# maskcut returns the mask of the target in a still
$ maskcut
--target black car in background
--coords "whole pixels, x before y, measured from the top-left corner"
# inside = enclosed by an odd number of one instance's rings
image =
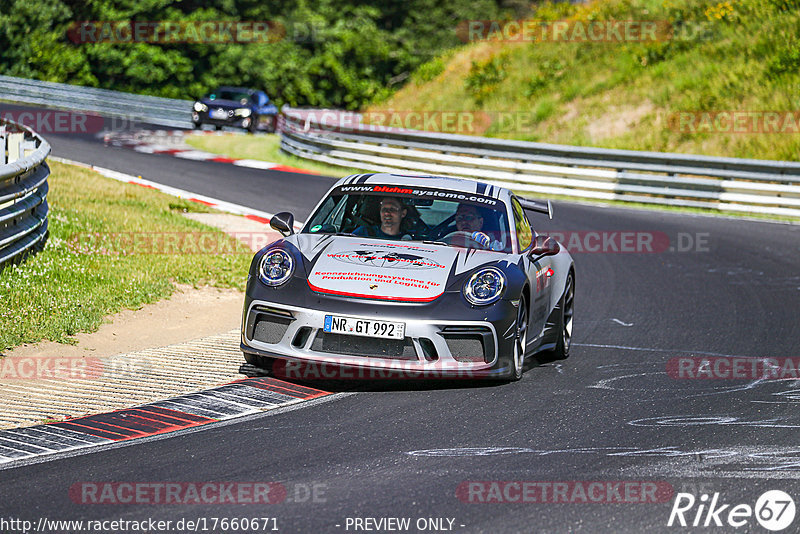
[[[225,126],[240,128],[247,130],[252,133],[261,130],[271,133],[275,131],[277,123],[278,109],[264,92],[252,89],[235,87],[220,87],[197,101],[193,104],[192,121],[196,129],[202,128],[203,123],[213,125],[218,130]]]

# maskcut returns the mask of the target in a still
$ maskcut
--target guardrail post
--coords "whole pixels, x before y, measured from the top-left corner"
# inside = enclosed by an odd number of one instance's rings
[[[0,269],[21,260],[29,254],[42,249],[48,237],[48,206],[47,201],[49,170],[46,159],[50,152],[49,143],[28,127],[9,121],[5,121],[0,128],[0,208]]]
[[[36,141],[32,140],[24,140],[20,145],[20,149],[21,157],[26,157],[33,153],[36,149]]]
[[[7,136],[7,151],[8,155],[6,163],[12,163],[16,161],[22,157],[20,148],[22,143],[24,139],[24,133],[12,133]]]
[[[5,126],[0,126],[0,165],[6,164],[6,153],[7,147],[6,140],[7,132]]]

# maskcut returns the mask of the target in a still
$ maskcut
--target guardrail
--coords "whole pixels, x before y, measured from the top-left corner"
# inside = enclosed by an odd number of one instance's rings
[[[47,201],[49,169],[46,159],[50,152],[50,145],[30,128],[7,121],[0,121],[0,269],[38,248],[43,247],[48,235],[48,206]]]
[[[0,75],[0,97],[16,102],[43,105],[70,110],[77,110],[96,113],[112,117],[121,117],[130,120],[138,120],[154,124],[178,128],[193,128],[190,118],[194,101],[141,95],[103,89],[52,82],[46,82]]]
[[[329,110],[305,110],[283,107],[281,149],[294,155],[334,165],[384,172],[411,172],[470,177],[526,193],[712,209],[800,217],[800,162],[792,162],[700,156],[696,155],[578,147],[419,131],[361,124],[359,114]]]

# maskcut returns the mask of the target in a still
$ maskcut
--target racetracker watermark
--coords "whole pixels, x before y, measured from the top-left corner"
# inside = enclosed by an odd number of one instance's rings
[[[386,362],[373,358],[370,362],[370,367],[364,367],[352,366],[341,363],[323,362],[304,362],[281,360],[277,360],[272,364],[271,375],[277,378],[308,381],[321,380],[414,380],[429,379],[433,380],[448,379],[480,379],[490,376],[488,370],[482,369],[475,369],[475,364],[484,365],[483,360],[470,364],[455,362],[431,362],[422,368],[418,362]]]
[[[0,120],[12,121],[32,129],[40,134],[88,134],[101,132],[106,126],[106,119],[97,115],[75,112],[49,110],[45,111],[34,111],[4,110],[0,107]]]
[[[24,356],[10,356],[0,359],[0,380],[94,380],[102,378],[112,379],[138,377],[151,367],[148,361],[126,355],[116,355],[116,356],[100,358],[94,357],[84,357]]]
[[[83,505],[108,504],[165,505],[222,504],[278,504],[287,500],[287,489],[283,484],[275,482],[212,482],[79,482],[72,485],[68,492],[72,502]]]
[[[263,232],[232,232],[228,234],[217,232],[87,232],[72,235],[67,241],[67,246],[76,253],[83,254],[116,255],[151,254],[194,255],[249,254],[262,248],[280,237],[276,231],[265,231]]]
[[[104,373],[104,363],[102,359],[91,357],[48,357],[44,356],[32,357],[8,356],[0,360],[0,380],[83,380],[96,379]]]
[[[800,111],[719,110],[718,110],[716,111],[681,111],[670,114],[667,119],[668,128],[675,132],[684,133],[769,134],[800,134]]]
[[[743,357],[677,357],[669,360],[666,367],[668,376],[674,379],[697,379],[701,380],[720,379],[745,379],[749,380],[772,379],[778,380],[795,379],[800,379],[800,357],[763,358]]]
[[[308,118],[310,128],[318,132],[351,132],[355,130],[377,133],[426,131],[440,133],[479,135],[489,132],[496,134],[524,134],[534,132],[540,120],[535,111],[525,110],[486,111],[452,110],[431,110],[373,109],[362,113],[340,112],[329,110],[303,110],[299,112],[304,122]]]
[[[710,233],[678,233],[673,240],[667,233],[659,231],[623,231],[548,231],[543,233],[554,238],[567,248],[570,253],[634,253],[638,254],[680,252],[710,252],[709,239]]]
[[[607,504],[616,503],[628,504],[641,503],[665,503],[670,501],[674,493],[672,486],[668,482],[655,481],[463,481],[456,489],[456,497],[464,503],[504,503],[557,504],[568,503],[572,504],[583,503]]]
[[[462,42],[543,42],[584,43],[657,42],[671,40],[675,33],[671,23],[665,20],[596,20],[592,21],[570,20],[549,21],[529,19],[517,20],[473,20],[461,21],[455,31]]]
[[[273,21],[124,21],[76,21],[68,27],[67,36],[74,44],[100,43],[123,44],[141,43],[158,44],[172,44],[183,43],[194,44],[273,43],[283,40],[287,32],[281,23]]]

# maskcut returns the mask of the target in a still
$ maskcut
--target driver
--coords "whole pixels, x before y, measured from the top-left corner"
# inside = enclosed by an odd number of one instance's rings
[[[378,237],[388,239],[401,239],[404,234],[401,231],[401,224],[408,213],[407,209],[399,198],[395,197],[382,197],[380,204],[380,225],[368,226],[360,226],[353,231],[353,235],[363,236]]]
[[[466,233],[470,235],[470,239],[488,249],[495,250],[502,250],[504,245],[500,242],[492,239],[484,230],[484,218],[481,209],[473,205],[467,204],[459,204],[454,217],[457,231]]]
[[[483,218],[477,207],[466,204],[460,204],[457,209],[455,216],[456,227],[458,231],[473,233],[474,232],[482,231],[483,227]]]

